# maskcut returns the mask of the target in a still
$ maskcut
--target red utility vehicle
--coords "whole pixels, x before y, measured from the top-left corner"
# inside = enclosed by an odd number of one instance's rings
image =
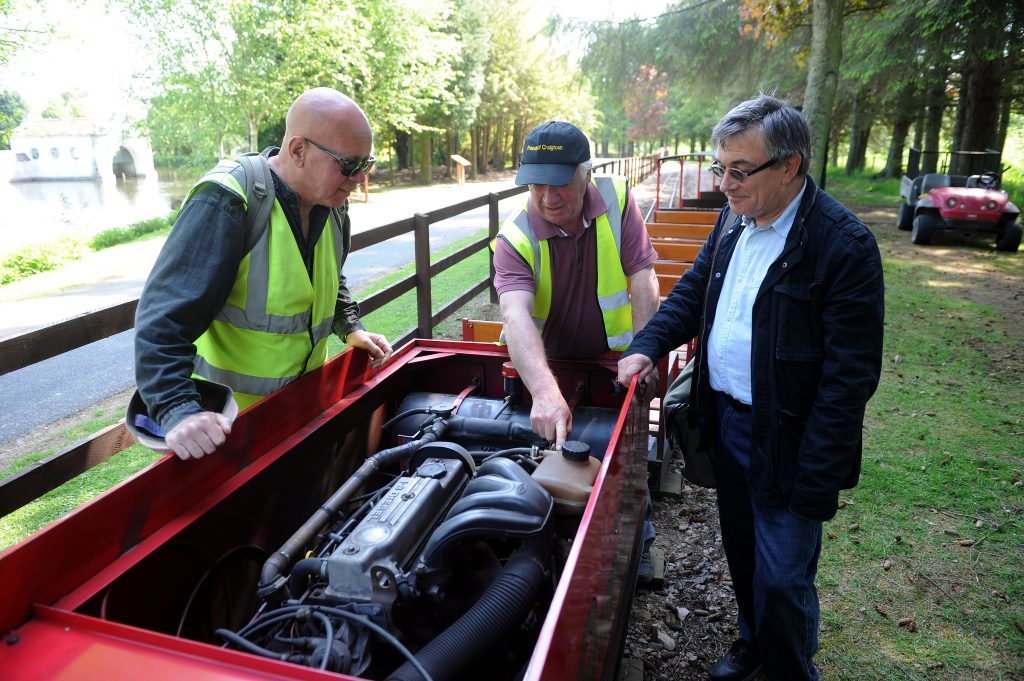
[[[1000,188],[1000,153],[990,150],[983,152],[952,152],[946,160],[946,169],[951,161],[966,174],[934,173],[919,173],[922,155],[926,157],[930,154],[911,147],[907,174],[902,177],[900,191],[901,201],[896,224],[900,230],[911,231],[912,243],[922,245],[930,244],[936,234],[943,231],[960,233],[994,235],[996,250],[1013,252],[1017,250],[1021,241],[1022,229],[1017,219],[1020,211],[1009,199],[1007,192]]]

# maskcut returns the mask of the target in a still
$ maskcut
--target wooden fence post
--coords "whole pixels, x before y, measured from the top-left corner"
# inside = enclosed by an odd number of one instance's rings
[[[499,198],[497,194],[492,192],[488,196],[489,219],[488,224],[489,241],[496,238],[499,230]],[[489,288],[490,303],[494,304],[498,304],[498,296],[492,284]],[[493,261],[493,257],[488,257],[489,269],[492,283],[493,282],[495,273]]]
[[[427,213],[416,213],[414,217],[414,245],[416,272],[417,324],[417,338],[432,338],[431,309],[432,304],[431,299],[430,252],[429,241],[429,225]]]

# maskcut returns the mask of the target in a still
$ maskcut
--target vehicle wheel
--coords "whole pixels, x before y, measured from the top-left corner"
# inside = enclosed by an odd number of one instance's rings
[[[901,203],[899,207],[897,219],[897,228],[902,231],[910,231],[912,227],[913,215],[913,209],[911,205],[907,203]]]
[[[1011,222],[1006,224],[1002,232],[997,239],[996,248],[999,251],[1016,252],[1021,242],[1022,236],[1022,226],[1016,222]]]
[[[911,239],[913,243],[919,245],[927,245],[931,243],[937,220],[935,217],[928,213],[920,213],[913,218]]]

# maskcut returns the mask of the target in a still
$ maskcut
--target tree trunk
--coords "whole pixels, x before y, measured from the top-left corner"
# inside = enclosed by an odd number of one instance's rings
[[[960,132],[959,143],[955,148],[964,151],[983,151],[997,146],[999,134],[999,120],[1002,85],[996,64],[991,60],[975,56],[964,70],[964,79],[966,87],[961,89],[961,98],[962,106],[958,107],[958,128]],[[969,174],[970,159],[962,155],[953,173],[962,174]]]
[[[865,88],[860,88],[855,95],[851,115],[850,142],[845,172],[846,175],[851,175],[858,171],[863,170],[865,166],[866,150],[873,117],[871,110],[870,96]]]
[[[448,179],[454,178],[453,167],[454,162],[451,157],[458,152],[457,151],[455,141],[456,136],[450,128],[446,130],[446,147],[447,151],[443,161],[446,168],[446,172]]]
[[[419,178],[422,183],[427,184],[431,184],[432,179],[431,174],[432,165],[431,144],[431,134],[423,131],[420,135],[420,160]]]
[[[470,168],[471,178],[476,181],[477,178],[478,169],[479,163],[479,126],[474,124],[471,128],[471,157],[472,163]]]
[[[483,126],[483,134],[480,147],[481,155],[480,169],[482,174],[487,175],[489,171],[489,160],[488,158],[490,146],[491,132],[491,127],[488,123]]]
[[[410,135],[407,131],[395,131],[395,138],[396,162],[396,170],[410,168],[412,164],[412,147]]]
[[[496,125],[491,156],[493,160],[494,167],[500,171],[504,168],[505,154],[504,141],[507,124],[506,119],[503,115],[498,120]]]
[[[943,115],[947,101],[945,91],[948,72],[948,67],[942,66],[931,71],[931,78],[927,86],[926,99],[926,115],[923,147],[919,146],[926,153],[922,153],[920,170],[921,174],[937,172],[938,166],[938,158],[940,135]]]
[[[248,151],[253,152],[259,150],[258,143],[259,131],[258,122],[252,118],[248,118],[249,130],[249,147]]]
[[[838,82],[838,75],[842,52],[842,37],[844,0],[812,0],[812,30],[811,47],[805,92],[803,113],[810,127],[812,153],[808,173],[824,187],[824,172],[826,164],[826,151],[831,125],[831,118]]]
[[[895,108],[895,114],[891,139],[888,151],[886,165],[878,177],[900,177],[903,172],[902,160],[904,155],[906,138],[916,113],[918,97],[914,81],[907,81],[898,93]]]

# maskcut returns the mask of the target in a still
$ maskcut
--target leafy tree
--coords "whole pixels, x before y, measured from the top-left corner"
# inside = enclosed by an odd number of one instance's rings
[[[86,111],[82,101],[82,92],[64,92],[55,99],[50,102],[41,113],[42,118],[49,119],[76,118],[82,118],[86,116]]]
[[[21,96],[16,92],[5,90],[0,92],[0,148],[10,149],[10,139],[12,132],[22,123],[28,108]]]
[[[659,73],[656,67],[648,65],[642,65],[629,87],[625,91],[625,103],[626,115],[629,125],[626,131],[630,138],[636,140],[663,140],[669,132],[668,123],[668,86],[665,74]]]
[[[474,163],[483,171],[490,165],[503,169],[510,158],[515,165],[525,133],[544,120],[558,119],[574,123],[586,132],[594,129],[598,122],[588,82],[578,77],[567,56],[559,52],[541,30],[535,29],[530,20],[531,9],[521,0],[506,3],[492,3],[486,9],[485,18],[491,37],[491,50],[484,69],[485,78],[473,133]]]

